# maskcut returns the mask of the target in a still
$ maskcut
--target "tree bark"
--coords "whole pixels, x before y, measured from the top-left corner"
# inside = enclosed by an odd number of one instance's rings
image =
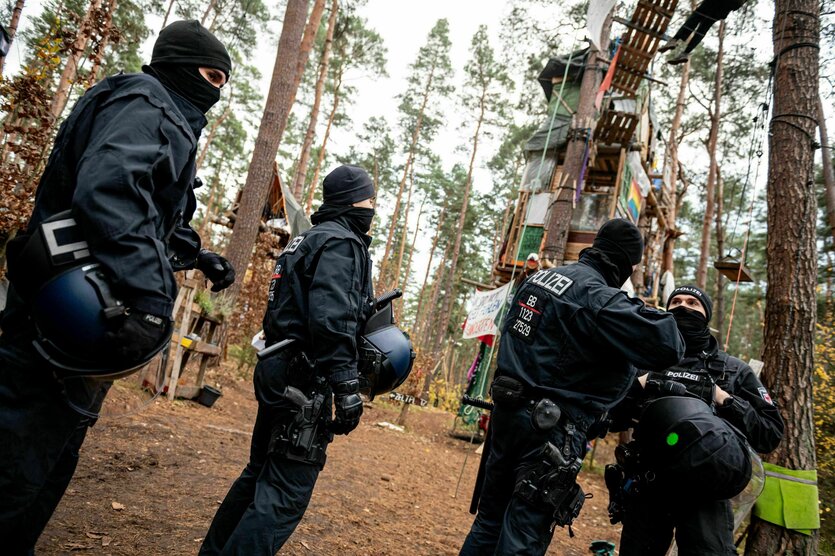
[[[426,313],[420,309],[428,306],[424,302],[424,297],[426,288],[432,265],[444,222],[447,205],[447,201],[445,200],[444,206],[441,210],[438,222],[430,251],[429,257],[423,282],[418,297],[419,305],[415,315],[415,319],[413,325],[413,335],[418,338],[418,332],[423,330],[421,316]]]
[[[25,0],[17,0],[13,9],[10,22],[6,30],[10,40],[9,48],[11,48],[11,44],[14,40],[21,15],[25,2]],[[6,56],[0,56],[0,76],[2,73]]]
[[[399,213],[401,205],[403,192],[410,168],[413,162],[419,139],[425,111],[429,98],[434,78],[436,68],[434,59],[426,84],[423,91],[423,95],[414,130],[413,131],[410,145],[402,177],[400,181],[394,210],[392,215],[383,258],[378,276],[377,289],[379,289],[385,284],[388,261],[391,251],[395,232],[399,218]]]
[[[479,103],[479,113],[472,141],[472,149],[464,191],[462,203],[460,210],[450,266],[449,271],[448,283],[441,316],[441,333],[445,335],[450,322],[453,301],[455,296],[455,276],[468,209],[469,199],[472,187],[473,175],[480,136],[486,113],[486,101],[487,91],[485,87],[482,91]]]
[[[404,280],[402,290],[407,291],[414,253],[418,235],[420,231],[420,226],[426,200],[425,197],[421,204],[417,217],[415,230],[412,241],[410,246],[409,255],[404,275]],[[398,313],[398,322],[400,322],[400,313]],[[402,301],[400,307],[402,313]]]
[[[302,198],[304,182],[307,174],[307,167],[318,121],[318,116],[327,76],[338,9],[338,0],[333,0],[329,17],[326,38],[323,48],[319,66],[319,72],[315,90],[314,101],[311,109],[308,126],[305,135],[299,157],[299,161],[296,169],[291,190],[297,200]]]
[[[176,2],[176,0],[170,0],[169,4],[163,19],[160,29],[160,31],[166,27],[171,13]]]
[[[95,15],[101,4],[101,0],[92,0],[77,32],[76,38],[71,47],[50,106],[50,112],[56,121],[63,111],[67,103],[71,87],[77,76],[79,63],[89,42],[93,29]]]
[[[226,251],[230,262],[237,269],[240,276],[244,276],[250,262],[259,227],[261,214],[272,182],[273,167],[278,149],[296,93],[295,69],[299,65],[301,37],[307,16],[308,0],[288,0],[270,87],[241,198],[231,238]],[[235,301],[240,291],[242,279],[238,279],[227,291],[228,298]]]
[[[715,219],[717,252],[721,258],[725,248],[725,232],[723,224],[724,210],[724,182],[720,171],[717,175],[716,208],[716,215]],[[721,333],[724,329],[725,311],[725,300],[724,291],[727,280],[721,273],[716,272],[716,292],[715,294],[713,326],[720,331],[720,342],[727,338]],[[722,344],[721,349],[726,350],[727,346]]]
[[[404,254],[408,237],[409,219],[411,208],[411,203],[414,186],[414,166],[412,166],[410,173],[410,183],[404,213],[403,231],[401,237],[400,245],[398,251],[398,259],[397,266],[394,273],[394,288],[398,288],[400,284]]]
[[[582,180],[584,154],[587,145],[585,136],[582,132],[587,129],[590,144],[593,139],[592,135],[596,118],[594,104],[596,93],[600,86],[602,79],[599,70],[601,62],[606,61],[606,52],[602,53],[592,45],[587,57],[585,70],[581,83],[578,109],[572,121],[572,127],[569,131],[569,141],[567,145],[563,168],[564,175],[568,176],[568,183],[575,187],[559,188],[552,194],[545,228],[546,237],[543,249],[543,258],[552,262],[557,267],[564,263],[565,250],[574,208],[573,199],[575,188]],[[602,37],[606,37],[607,47],[612,21],[611,11],[604,22]]]
[[[299,54],[294,83],[294,91],[298,90],[304,75],[305,69],[308,59],[316,38],[323,14],[325,5],[325,0],[315,0],[302,37],[299,49]],[[295,91],[292,99],[295,100]]]
[[[833,240],[835,240],[835,172],[833,172],[833,159],[826,126],[825,113],[820,96],[818,99],[818,119],[822,158],[823,173],[824,179],[827,220]]]
[[[814,364],[816,305],[816,202],[814,172],[814,146],[819,107],[819,73],[820,9],[819,0],[775,0],[773,39],[775,57],[773,110],[769,138],[767,273],[763,382],[782,411],[785,423],[785,432],[781,445],[764,459],[770,462],[790,469],[811,470],[816,468],[812,391]],[[811,555],[817,552],[819,531],[809,536],[779,527],[753,517],[745,554],[792,555]]]
[[[334,121],[338,110],[340,99],[340,92],[342,80],[342,75],[340,71],[334,90],[334,100],[331,112],[330,112],[325,132],[319,153],[313,177],[309,185],[307,199],[305,205],[305,209],[308,214],[311,213],[313,201],[322,166],[327,149],[327,145],[332,127]]]
[[[718,143],[718,137],[721,125],[721,110],[723,75],[725,23],[724,19],[719,26],[719,46],[717,54],[713,104],[710,116],[711,124],[707,146],[710,163],[706,186],[705,198],[706,202],[703,217],[700,250],[700,256],[696,274],[696,284],[700,289],[705,289],[707,284],[707,276],[708,262],[711,257],[711,231],[714,224],[716,188],[718,169],[717,149]]]

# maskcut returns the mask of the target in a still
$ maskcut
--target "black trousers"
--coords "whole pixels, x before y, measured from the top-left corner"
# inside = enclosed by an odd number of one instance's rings
[[[687,501],[683,503],[674,502],[658,493],[645,492],[627,501],[619,552],[620,556],[665,556],[675,536],[679,556],[719,556],[736,555],[733,536],[733,518],[730,501]]]
[[[286,362],[279,357],[257,365],[255,373],[255,389],[259,404],[252,438],[249,461],[241,474],[231,487],[213,520],[199,552],[201,556],[223,555],[248,556],[273,556],[285,543],[300,522],[307,508],[321,467],[317,465],[290,460],[270,450],[272,438],[277,427],[293,419],[294,411],[275,397],[286,382]]]
[[[73,410],[67,402],[88,411],[98,412],[110,384],[86,379],[56,380],[51,367],[40,359],[25,338],[14,342],[3,336],[0,340],[0,494],[0,537],[3,543],[3,553],[11,556],[32,554],[36,543],[62,497],[76,469],[80,449],[88,429],[96,421]]]
[[[725,5],[725,0],[706,0],[691,14],[673,38],[680,40],[690,39],[683,53],[690,53],[699,45],[715,22],[727,18],[732,10]]]
[[[550,441],[562,449],[566,444],[565,430],[559,426],[547,435],[536,431],[531,424],[531,405],[516,410],[497,406],[492,415],[490,424],[492,438],[487,461],[486,472],[477,515],[460,552],[461,556],[524,555],[529,556],[544,555],[553,537],[553,509],[536,506],[514,494],[515,487],[525,473],[541,461],[541,452],[546,442]],[[584,456],[586,452],[586,431],[591,423],[591,419],[580,424],[578,432],[568,441],[571,459]]]

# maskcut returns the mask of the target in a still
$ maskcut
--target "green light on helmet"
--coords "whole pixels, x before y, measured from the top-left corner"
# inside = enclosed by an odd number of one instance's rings
[[[678,443],[679,439],[679,437],[677,433],[673,432],[670,432],[666,438],[666,442],[668,446],[674,446]]]

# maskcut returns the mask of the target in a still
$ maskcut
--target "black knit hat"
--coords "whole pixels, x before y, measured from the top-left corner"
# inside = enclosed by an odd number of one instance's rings
[[[228,79],[231,72],[231,59],[224,45],[210,31],[205,28],[196,20],[174,22],[164,28],[160,33],[154,45],[152,54],[151,65],[166,64],[185,64],[209,67],[223,71]]]
[[[640,232],[636,226],[626,219],[612,219],[605,223],[599,230],[593,242],[593,247],[605,254],[608,258],[619,270],[619,278],[622,284],[631,274],[633,265],[638,264],[643,256],[643,240]]]
[[[373,182],[367,171],[358,166],[348,165],[342,165],[328,174],[323,181],[323,202],[332,205],[350,206],[355,203],[373,198],[375,194]]]
[[[667,301],[667,305],[668,309],[672,299],[678,295],[689,295],[699,300],[705,311],[706,316],[708,323],[711,319],[712,315],[712,301],[708,294],[698,287],[691,285],[684,285],[677,288],[672,292]]]

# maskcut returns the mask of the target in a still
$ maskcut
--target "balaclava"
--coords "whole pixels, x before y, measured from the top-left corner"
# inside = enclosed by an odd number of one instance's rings
[[[311,216],[311,221],[316,224],[329,220],[342,218],[351,229],[361,235],[367,234],[370,229],[375,212],[372,208],[352,207],[353,203],[360,202],[375,197],[375,190],[372,179],[364,169],[358,166],[348,165],[342,165],[328,174],[323,181],[323,204],[316,213]]]
[[[677,306],[670,311],[676,320],[678,328],[684,338],[686,345],[685,355],[690,356],[696,355],[708,349],[710,345],[711,337],[708,325],[712,315],[712,302],[709,296],[697,286],[687,285],[675,289],[671,294],[667,302],[668,307],[673,298],[679,295],[689,295],[699,300],[705,311],[705,316],[684,306]]]
[[[231,70],[231,59],[225,47],[214,35],[195,20],[174,22],[163,29],[155,43],[150,64],[143,69],[151,68],[151,73],[157,77],[163,85],[189,101],[205,114],[220,99],[220,90],[207,81],[199,72],[199,67],[211,67],[224,72],[228,80]]]
[[[618,274],[617,278],[617,286],[621,285],[631,276],[633,265],[640,263],[643,256],[643,240],[639,229],[627,219],[611,219],[600,228],[593,242],[593,248],[603,253],[609,261],[617,267]]]

